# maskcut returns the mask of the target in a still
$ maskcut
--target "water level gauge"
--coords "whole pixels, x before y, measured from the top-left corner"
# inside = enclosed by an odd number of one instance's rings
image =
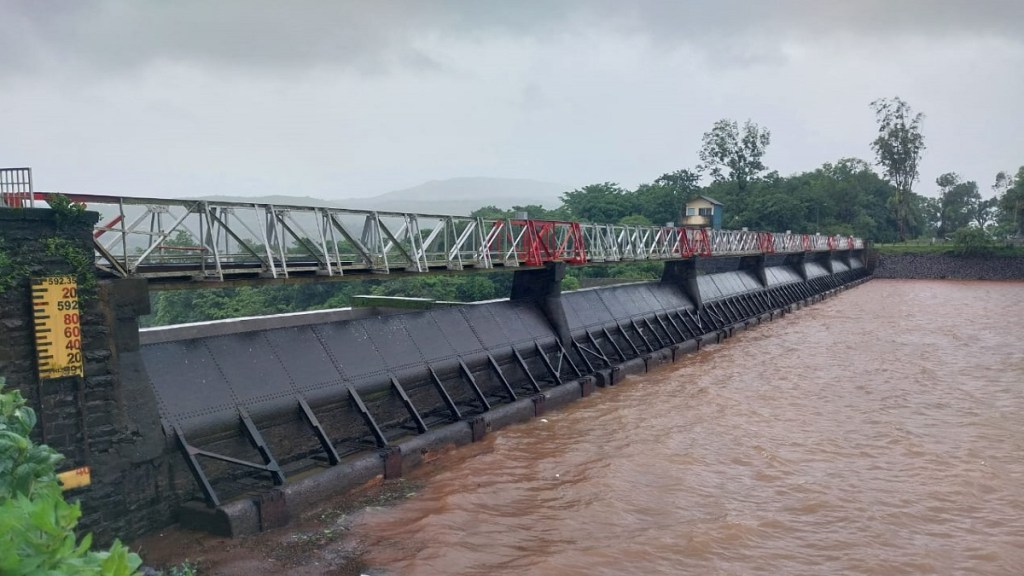
[[[82,353],[79,299],[77,293],[77,284],[73,276],[49,276],[32,279],[33,310],[36,338],[37,362],[41,379],[51,379],[84,374],[84,365]]]

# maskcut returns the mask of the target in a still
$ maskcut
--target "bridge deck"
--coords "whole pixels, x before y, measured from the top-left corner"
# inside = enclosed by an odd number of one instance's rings
[[[655,226],[640,226],[526,219],[494,219],[432,214],[355,210],[329,206],[308,206],[117,196],[69,195],[70,199],[102,214],[94,233],[97,267],[103,273],[118,277],[143,277],[159,282],[203,280],[278,279],[405,272],[422,273],[544,266],[547,262],[563,262],[575,266],[608,263],[673,260],[694,257],[726,257],[861,249],[864,241],[851,237]],[[31,200],[46,201],[51,193],[36,193]]]

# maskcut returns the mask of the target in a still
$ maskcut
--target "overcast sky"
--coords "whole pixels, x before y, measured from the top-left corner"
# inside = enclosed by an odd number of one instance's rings
[[[615,0],[340,1],[182,0],[89,1],[7,0],[1,3],[0,166],[33,166],[38,189],[131,195],[288,194],[335,198],[373,195],[435,179],[463,176],[517,177],[557,182],[570,187],[611,180],[631,186],[695,164],[702,134],[719,118],[751,119],[773,132],[766,164],[784,174],[806,171],[843,157],[873,158],[868,144],[877,133],[869,101],[898,94],[924,115],[925,154],[916,191],[934,196],[936,176],[951,170],[978,182],[986,196],[998,170],[1016,170],[1024,161],[1024,0],[718,0],[642,2]]]

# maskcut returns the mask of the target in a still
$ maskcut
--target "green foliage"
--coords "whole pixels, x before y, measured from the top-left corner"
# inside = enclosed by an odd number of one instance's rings
[[[79,203],[73,202],[66,196],[61,194],[51,194],[46,201],[52,211],[54,211],[56,218],[56,223],[58,232],[65,232],[70,230],[76,226],[86,223],[86,209],[84,205]]]
[[[1024,166],[1021,166],[1014,177],[1004,172],[997,173],[996,184],[992,187],[997,192],[999,213],[998,220],[1000,224],[1013,235],[1024,236]]]
[[[512,273],[507,272],[436,275],[405,275],[386,280],[352,280],[291,285],[270,285],[254,287],[173,291],[151,293],[152,314],[142,318],[144,326],[153,326],[343,307],[350,306],[352,297],[361,294],[430,298],[436,300],[467,302],[506,297],[510,294]]]
[[[72,270],[77,282],[80,298],[87,299],[94,294],[97,287],[97,280],[95,272],[95,264],[93,254],[79,247],[74,243],[62,237],[52,237],[43,239],[46,256],[62,258]]]
[[[80,295],[84,300],[93,295],[97,286],[92,252],[79,248],[72,242],[63,237],[64,234],[73,233],[76,227],[88,226],[89,220],[84,206],[70,201],[65,195],[52,194],[47,201],[55,215],[56,228],[58,236],[43,239],[45,255],[64,260],[72,270],[77,280]],[[0,238],[0,295],[16,286],[29,276],[29,264],[33,255],[29,254],[14,255],[5,249],[2,238]]]
[[[517,214],[525,212],[530,219],[547,220],[570,220],[571,216],[566,208],[560,207],[553,210],[549,210],[540,205],[517,205],[507,210],[502,209],[489,205],[473,211],[469,216],[488,219],[507,219],[514,218]]]
[[[981,229],[973,228],[962,228],[956,231],[953,235],[953,242],[955,253],[959,255],[968,256],[974,256],[990,254],[994,251],[995,245],[988,233]]]
[[[742,194],[734,182],[726,181],[710,184],[703,193],[724,203],[726,216],[723,226],[732,229],[744,227],[754,230],[809,232],[852,235],[880,241],[893,241],[896,237],[895,222],[886,204],[892,193],[892,187],[879,177],[865,161],[853,158],[845,158],[833,163],[827,163],[815,170],[783,178],[773,171],[751,184]]]
[[[393,296],[427,298],[436,300],[460,302],[469,302],[507,297],[511,286],[511,274],[505,273],[483,275],[474,273],[462,275],[431,275],[408,277],[382,282],[371,288],[370,293],[377,296]]]
[[[723,119],[715,123],[711,131],[704,133],[702,140],[702,146],[699,152],[701,163],[698,170],[706,172],[717,182],[729,180],[735,183],[740,193],[745,191],[749,182],[755,179],[767,169],[762,160],[767,147],[770,143],[770,131],[759,127],[748,119],[741,128],[735,120]]]
[[[161,572],[162,576],[196,576],[200,573],[198,567],[194,564],[188,561],[182,563],[171,567]]]
[[[919,172],[918,167],[925,145],[920,129],[924,116],[919,113],[915,115],[909,105],[899,97],[878,99],[872,102],[871,107],[875,111],[878,124],[878,137],[870,144],[876,155],[877,164],[882,166],[884,176],[894,185],[891,206],[897,222],[898,236],[901,241],[907,239],[907,230],[911,217],[911,196],[913,183],[918,179]]]
[[[28,277],[29,271],[27,264],[20,258],[13,256],[5,249],[3,239],[0,237],[0,295],[16,286]]]
[[[599,184],[593,184],[565,193],[561,196],[564,206],[575,219],[588,222],[605,223],[617,222],[622,217],[638,213],[639,207],[636,197],[615,183],[607,182]]]
[[[940,223],[937,230],[937,236],[943,237],[968,226],[978,215],[978,207],[982,202],[981,196],[976,183],[972,181],[963,182],[959,175],[951,172],[941,175],[935,180],[940,190],[939,207]]]
[[[619,219],[618,224],[630,226],[643,226],[648,227],[654,225],[647,217],[640,215],[634,214],[632,215],[626,216]]]
[[[633,194],[636,198],[637,213],[643,216],[656,225],[663,225],[668,222],[681,223],[684,217],[683,209],[686,202],[698,196],[701,192],[699,184],[700,174],[687,170],[681,170],[664,174],[655,180],[653,184],[641,184]]]
[[[35,413],[27,407],[19,391],[2,392],[4,381],[0,377],[0,575],[94,575],[127,576],[135,573],[142,560],[117,541],[106,551],[90,551],[92,536],[87,534],[79,543],[73,531],[81,514],[78,503],[70,504],[64,500],[54,467],[63,459],[61,455],[48,446],[35,444],[28,436],[36,423]]]

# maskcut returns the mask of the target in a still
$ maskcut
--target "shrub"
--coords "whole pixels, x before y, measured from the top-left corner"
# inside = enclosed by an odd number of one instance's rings
[[[91,551],[91,533],[78,542],[74,530],[81,515],[79,504],[65,502],[54,468],[64,457],[48,446],[35,444],[28,436],[36,423],[36,416],[18,391],[3,392],[4,379],[0,376],[0,575],[21,575],[128,576],[136,573],[142,559],[117,541],[106,551]]]
[[[987,232],[979,228],[960,228],[953,235],[954,252],[960,255],[981,255],[991,253],[995,247],[993,241]]]

